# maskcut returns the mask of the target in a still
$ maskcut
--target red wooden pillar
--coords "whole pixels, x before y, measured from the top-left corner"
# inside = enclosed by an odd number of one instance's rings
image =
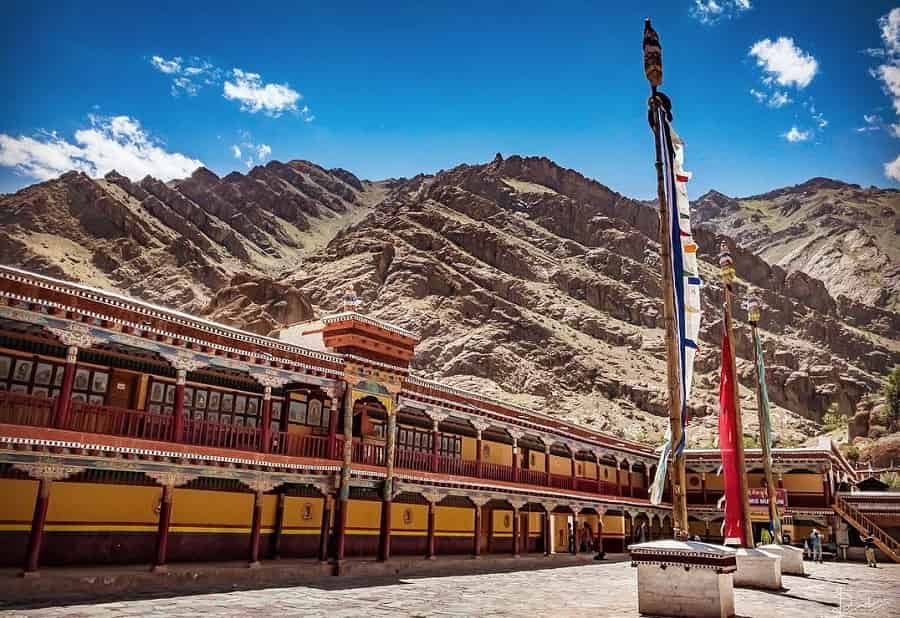
[[[707,504],[707,485],[706,472],[701,472],[701,482],[702,502],[704,505]]]
[[[259,551],[262,517],[263,495],[263,491],[256,491],[254,494],[254,500],[252,520],[252,525],[250,535],[250,545],[249,568],[255,568],[260,566],[259,559]]]
[[[78,347],[73,345],[67,347],[66,363],[64,367],[63,378],[59,395],[55,403],[53,425],[59,428],[67,428],[69,425],[69,415],[70,403],[77,364]]]
[[[278,498],[275,519],[275,523],[270,544],[270,554],[272,559],[280,559],[280,546],[283,534],[285,506],[286,506],[286,496],[283,492],[278,494]]]
[[[337,433],[340,398],[336,394],[332,394],[329,420],[328,435],[328,459],[339,459],[336,449],[337,445],[337,441],[336,437]],[[283,418],[286,418],[287,412],[282,411]]]
[[[326,495],[323,501],[323,507],[321,524],[320,528],[318,557],[320,562],[327,562],[328,558],[328,540],[330,532],[331,514],[333,506],[333,499],[331,495]]]
[[[271,399],[272,391],[272,386],[264,386],[264,392],[261,413],[260,442],[260,452],[268,454],[271,450],[271,442],[270,429],[272,414],[272,403]]]
[[[380,527],[378,556],[378,560],[382,562],[389,560],[390,556],[391,530],[392,501],[390,496],[386,495],[382,500],[381,509]]]
[[[513,538],[513,547],[512,552],[514,557],[519,557],[520,553],[519,522],[519,509],[514,506],[513,509],[512,530]]]
[[[552,552],[551,549],[551,544],[552,530],[551,523],[552,509],[545,505],[545,512],[543,520],[543,534],[544,556],[550,556]]]
[[[439,452],[441,440],[441,434],[439,430],[439,423],[446,418],[446,414],[434,412],[431,417],[433,422],[432,437],[432,446],[431,471],[437,473],[439,470]]]
[[[349,499],[344,497],[343,492],[336,504],[336,529],[335,552],[336,560],[339,562],[343,560],[345,555],[346,531],[347,514],[349,505]]]
[[[426,558],[433,561],[436,557],[435,530],[435,511],[437,498],[429,501],[428,505],[427,538],[427,551]]]
[[[174,398],[173,425],[173,442],[183,442],[185,412],[184,414],[184,395],[187,371],[184,369],[177,369],[176,374],[176,384]]]
[[[548,485],[550,484],[550,445],[546,445],[545,450],[545,457],[544,461],[545,473],[545,484]]]
[[[570,475],[574,480],[577,476],[577,468],[575,454],[573,451],[571,455],[570,468]],[[573,487],[576,485],[573,479]]]
[[[482,465],[483,457],[483,453],[482,430],[478,428],[477,432],[476,449],[476,475],[478,478],[482,478],[483,463]]]
[[[629,463],[627,471],[628,477],[628,495],[629,497],[633,497],[633,487],[631,470],[631,466]]]
[[[600,489],[601,476],[600,463],[600,458],[595,456],[594,460],[595,466],[595,480],[597,484],[597,494],[602,493]]]
[[[487,528],[487,545],[486,550],[488,554],[492,554],[493,550],[494,522],[494,512],[493,508],[486,508]]]
[[[517,483],[520,479],[520,471],[519,452],[517,438],[513,437],[512,454],[513,481]]]
[[[621,472],[620,464],[616,461],[616,495],[620,497],[622,496],[622,490],[620,474]]]
[[[481,540],[482,518],[481,506],[476,502],[474,512],[474,528],[473,551],[474,558],[480,558],[481,552]]]
[[[831,488],[829,480],[829,474],[827,468],[823,474],[823,489],[825,501],[825,506],[829,506],[832,504],[831,497]]]
[[[51,480],[45,478],[41,478],[35,504],[27,551],[23,576],[37,575],[38,570],[40,550],[43,538],[45,522],[49,503]]]
[[[166,561],[167,559],[167,548],[172,506],[172,486],[167,484],[162,487],[157,535],[156,550],[156,557],[151,571],[159,573],[163,573],[167,571]]]
[[[530,552],[530,510],[525,512],[524,523],[523,527],[524,547],[524,553],[527,554]]]

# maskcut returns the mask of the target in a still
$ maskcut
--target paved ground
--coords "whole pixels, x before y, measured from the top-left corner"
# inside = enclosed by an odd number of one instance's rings
[[[535,571],[479,575],[366,581],[336,578],[323,587],[298,587],[47,608],[0,612],[4,618],[16,616],[171,617],[205,614],[219,616],[430,616],[637,616],[636,575],[627,561]],[[778,593],[740,589],[734,591],[737,616],[773,618],[859,618],[900,616],[900,565],[886,565],[876,570],[854,563],[830,563],[814,565],[807,563],[808,577],[784,576],[785,590]]]

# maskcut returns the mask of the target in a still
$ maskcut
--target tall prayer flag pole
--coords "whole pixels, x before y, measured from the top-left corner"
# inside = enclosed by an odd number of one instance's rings
[[[748,316],[751,327],[754,364],[757,381],[757,400],[760,440],[768,498],[770,527],[776,544],[780,544],[782,540],[782,533],[780,517],[778,512],[777,497],[772,468],[772,432],[771,421],[765,376],[764,360],[758,332],[758,324],[761,317],[761,300],[755,296],[749,296],[748,301]]]
[[[743,437],[743,428],[741,412],[739,386],[736,368],[736,359],[733,332],[732,303],[733,289],[732,285],[735,277],[735,272],[732,256],[723,242],[720,256],[721,278],[723,284],[724,300],[724,332],[729,344],[727,358],[722,359],[722,363],[729,363],[731,382],[734,411],[735,433],[735,444],[737,472],[740,494],[744,537],[742,540],[745,547],[754,547],[752,525],[751,525]]]
[[[655,138],[656,165],[660,222],[660,247],[663,273],[664,317],[666,337],[669,417],[669,442],[672,461],[672,501],[674,534],[676,539],[686,539],[688,535],[688,523],[686,497],[686,482],[682,417],[683,397],[679,363],[681,356],[678,346],[679,338],[676,330],[674,281],[671,245],[671,210],[677,208],[666,199],[672,192],[666,189],[663,167],[664,132],[667,128],[667,118],[671,118],[671,104],[667,97],[657,90],[662,81],[662,65],[661,48],[658,35],[647,18],[644,29],[643,52],[645,74],[651,86],[651,96],[648,102],[648,119]],[[657,474],[663,476],[654,484],[661,485],[665,477],[665,459],[668,454],[664,450],[662,459],[663,465],[658,467]],[[670,153],[665,153],[668,161]]]

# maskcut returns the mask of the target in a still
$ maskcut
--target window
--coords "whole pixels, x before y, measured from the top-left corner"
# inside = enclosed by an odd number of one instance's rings
[[[26,358],[2,355],[0,359],[0,390],[45,397],[54,397],[59,395],[65,368],[64,364],[36,357]],[[109,371],[105,369],[95,368],[78,365],[76,371],[73,387],[72,400],[100,405],[105,403],[109,379]]]
[[[197,421],[205,421],[228,425],[230,424],[256,426],[258,413],[261,409],[262,400],[260,396],[247,393],[237,394],[218,390],[214,388],[200,385],[191,385],[184,388],[184,403],[185,417]],[[147,410],[152,413],[172,414],[174,409],[175,392],[176,388],[174,384],[152,378],[148,392]],[[94,383],[98,381],[95,376]]]
[[[433,431],[407,427],[399,427],[397,431],[397,442],[400,447],[412,450],[420,451],[431,452],[433,448]],[[443,455],[460,455],[462,442],[460,436],[442,435],[438,445],[439,453]]]
[[[331,411],[322,400],[316,399],[311,399],[307,402],[296,398],[292,398],[289,402],[288,409],[288,419],[290,424],[312,427],[315,434],[323,434],[328,432]],[[273,419],[276,418],[273,406]],[[293,394],[294,397],[303,396],[298,394]]]

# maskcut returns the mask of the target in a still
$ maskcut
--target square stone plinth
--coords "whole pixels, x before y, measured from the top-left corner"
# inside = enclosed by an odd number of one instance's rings
[[[733,582],[735,587],[744,587],[777,590],[782,588],[781,569],[781,557],[755,548],[739,548],[736,553],[737,570],[734,574]]]
[[[797,575],[804,576],[805,572],[803,558],[803,549],[787,545],[767,544],[756,548],[769,553],[781,557],[781,570],[782,574]]]
[[[735,569],[734,550],[706,543],[666,540],[630,546],[633,566],[637,566],[638,600],[638,609],[641,614],[704,618],[727,618],[734,615],[734,597],[732,575]]]

